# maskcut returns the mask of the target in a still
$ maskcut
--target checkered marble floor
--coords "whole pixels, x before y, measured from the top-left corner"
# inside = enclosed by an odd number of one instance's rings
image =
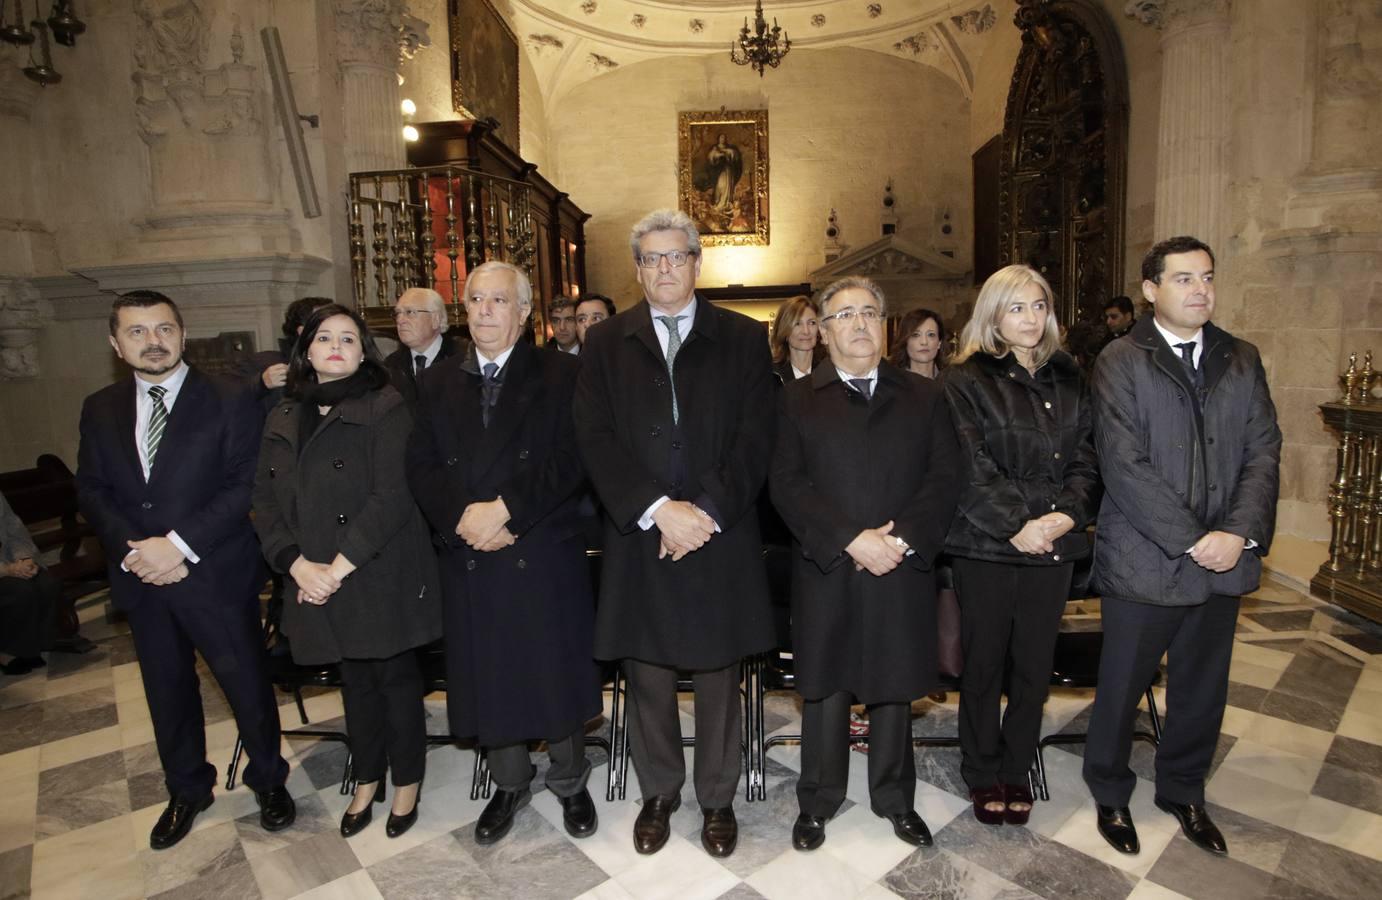
[[[954,897],[1238,898],[1382,896],[1382,630],[1274,582],[1243,603],[1233,663],[1230,703],[1207,796],[1230,845],[1231,857],[1219,860],[1193,847],[1152,803],[1151,750],[1139,744],[1133,761],[1141,780],[1132,807],[1144,847],[1138,857],[1123,857],[1106,846],[1095,831],[1093,808],[1079,776],[1079,745],[1045,752],[1052,800],[1037,803],[1029,828],[981,827],[968,812],[954,748],[918,751],[918,808],[936,835],[936,847],[919,851],[902,843],[868,810],[864,756],[854,755],[847,804],[831,823],[824,848],[806,855],[789,848],[799,753],[794,745],[770,751],[767,800],[737,805],[742,837],[735,855],[714,861],[698,847],[699,819],[689,785],[668,846],[650,858],[635,854],[630,836],[639,794],[633,771],[627,801],[606,803],[598,791],[600,831],[582,842],[566,836],[557,799],[542,790],[518,816],[513,833],[497,845],[482,849],[473,840],[474,823],[485,801],[469,799],[472,751],[446,746],[431,750],[418,825],[400,839],[388,840],[379,822],[348,842],[336,830],[347,799],[338,792],[344,752],[339,744],[285,739],[299,813],[295,827],[272,836],[259,829],[254,798],[243,786],[223,791],[181,845],[155,855],[146,838],[166,799],[129,634],[103,622],[99,595],[83,604],[84,632],[101,646],[85,656],[53,654],[46,669],[18,678],[0,677],[0,897],[374,898],[443,897],[733,898]],[[211,760],[224,771],[236,733],[224,700],[209,677],[204,683]],[[1083,731],[1092,694],[1057,691],[1048,703],[1044,731]],[[955,733],[956,700],[920,701],[915,708],[917,733]],[[769,730],[797,731],[800,711],[791,696],[772,696],[766,713]],[[307,699],[312,721],[340,721],[340,698],[330,692]],[[1098,602],[1073,605],[1064,626],[1073,630],[1097,627]],[[435,731],[443,730],[444,698],[428,698]],[[605,757],[595,750],[595,783],[604,784]],[[281,715],[287,728],[298,723],[295,707],[285,702]]]

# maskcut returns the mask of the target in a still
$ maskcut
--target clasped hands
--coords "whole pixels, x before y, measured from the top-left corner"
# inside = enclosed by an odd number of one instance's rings
[[[1228,572],[1236,566],[1245,547],[1246,539],[1225,531],[1211,531],[1206,534],[1188,551],[1188,555],[1199,565],[1215,573]]]
[[[878,528],[864,529],[846,546],[845,551],[854,560],[856,571],[867,571],[876,576],[883,576],[895,569],[902,561],[910,548],[902,538],[891,534],[895,523],[891,520]]]
[[[673,562],[679,561],[687,555],[705,545],[716,532],[716,523],[710,515],[689,501],[668,500],[653,513],[652,518],[660,533],[659,560],[670,556]]]
[[[0,563],[0,577],[11,577],[26,580],[33,578],[39,571],[39,565],[31,558],[25,558],[17,559],[9,563]]]
[[[1055,541],[1071,530],[1076,525],[1070,516],[1062,512],[1052,512],[1037,518],[1028,520],[1019,532],[1009,539],[1009,543],[1022,553],[1037,555],[1053,552]]]
[[[168,537],[158,536],[138,541],[127,541],[130,551],[123,561],[125,568],[145,583],[160,586],[176,583],[186,578],[189,574],[184,555]]]
[[[492,501],[471,503],[465,509],[454,531],[474,550],[481,552],[492,552],[514,544],[516,537],[505,527],[511,517],[503,498],[499,497]]]
[[[346,558],[338,553],[331,563],[314,563],[300,555],[290,568],[289,574],[298,586],[297,603],[309,603],[315,605],[324,605],[341,586],[345,579],[356,567]]]

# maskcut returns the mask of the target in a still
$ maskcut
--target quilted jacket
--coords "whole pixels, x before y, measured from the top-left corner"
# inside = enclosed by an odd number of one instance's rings
[[[1059,351],[1032,376],[1010,353],[998,359],[982,351],[943,371],[942,378],[968,469],[968,482],[946,540],[945,551],[953,555],[990,561],[1037,565],[1059,565],[1089,555],[1089,542],[1085,531],[1099,502],[1100,485],[1091,433],[1091,407],[1079,367],[1070,355]],[[1027,521],[1054,511],[1064,512],[1074,520],[1076,526],[1056,542],[1052,553],[1037,555],[1022,554],[1008,541]]]
[[[1125,335],[1100,352],[1092,378],[1095,441],[1105,488],[1096,537],[1092,585],[1105,596],[1168,606],[1197,605],[1213,594],[1242,595],[1259,586],[1262,557],[1268,552],[1276,520],[1281,436],[1258,349],[1207,323],[1201,365],[1205,387],[1197,391],[1186,368],[1146,315]],[[1234,570],[1215,574],[1195,563],[1185,552],[1210,530],[1223,530],[1256,542],[1256,548],[1244,552]]]

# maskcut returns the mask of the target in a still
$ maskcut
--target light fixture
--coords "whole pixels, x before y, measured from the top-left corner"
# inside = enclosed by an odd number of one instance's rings
[[[412,119],[417,110],[415,102],[408,98],[403,98],[400,103],[400,109],[404,123],[402,133],[405,142],[415,142],[419,140],[419,131],[412,123]]]
[[[414,142],[418,141],[420,136],[416,127],[408,123],[407,125],[403,126],[402,132],[405,142]]]
[[[53,65],[50,37],[65,46],[75,46],[77,36],[86,31],[86,24],[75,16],[73,0],[53,0],[48,18],[44,20],[41,16],[40,0],[34,0],[34,17],[26,25],[22,0],[13,0],[11,21],[6,22],[5,0],[0,0],[0,40],[20,46],[30,46],[28,64],[22,68],[25,76],[43,86],[59,83],[63,78]]]
[[[768,28],[763,12],[762,0],[757,0],[753,33],[751,33],[747,16],[736,42],[731,45],[731,60],[738,65],[751,65],[762,77],[767,67],[777,68],[791,47],[791,42],[774,17],[772,28]]]
[[[403,98],[400,104],[402,114],[406,117],[410,117],[416,114],[417,108],[415,102],[408,98]]]

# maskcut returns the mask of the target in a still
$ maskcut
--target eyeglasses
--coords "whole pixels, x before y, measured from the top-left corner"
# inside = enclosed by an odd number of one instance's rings
[[[393,311],[394,318],[405,318],[412,320],[421,315],[432,315],[436,314],[435,310],[419,308],[414,308],[396,307]]]
[[[635,260],[638,266],[644,268],[655,268],[659,267],[661,260],[665,258],[671,267],[683,267],[691,257],[697,254],[693,251],[672,250],[664,252],[649,252],[636,255]]]
[[[842,309],[833,314],[822,317],[819,321],[824,322],[836,320],[848,325],[853,323],[856,317],[867,323],[871,324],[879,321],[882,317],[880,311],[875,307],[867,306],[861,309],[850,307]]]

